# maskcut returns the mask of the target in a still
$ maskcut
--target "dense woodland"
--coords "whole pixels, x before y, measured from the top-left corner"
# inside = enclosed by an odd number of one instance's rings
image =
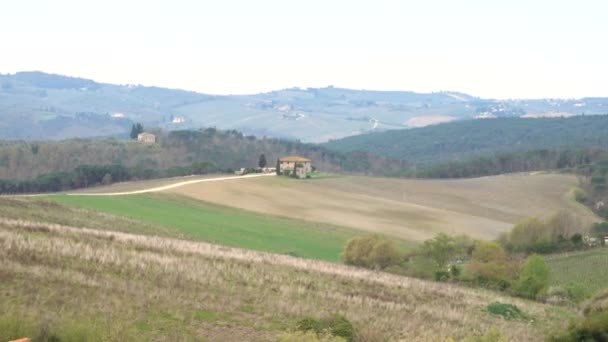
[[[440,162],[467,160],[474,157],[492,154],[546,149],[551,150],[600,148],[608,148],[608,116],[603,115],[581,116],[569,118],[524,119],[520,118],[506,118],[462,121],[431,126],[415,129],[393,130],[383,132],[360,135],[332,141],[322,145],[330,149],[341,152],[363,151],[387,157],[418,163],[430,164]]]
[[[388,171],[396,173],[405,168],[405,163],[363,153],[341,153],[329,151],[319,146],[274,139],[258,139],[252,136],[246,136],[236,131],[221,131],[211,128],[197,131],[174,131],[167,133],[157,132],[157,143],[151,144],[113,139],[78,139],[61,141],[29,142],[20,141],[0,143],[0,192],[7,193],[56,191],[121,181],[218,172],[226,172],[243,167],[257,167],[260,154],[265,155],[271,165],[280,156],[292,154],[304,155],[312,159],[316,168],[328,172],[384,173]]]

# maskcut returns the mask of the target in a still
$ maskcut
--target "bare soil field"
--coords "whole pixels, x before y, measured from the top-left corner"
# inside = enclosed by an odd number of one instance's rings
[[[271,214],[327,223],[387,234],[407,240],[421,240],[431,237],[438,232],[454,234],[464,233],[477,238],[494,238],[522,219],[533,216],[548,217],[561,210],[568,210],[580,217],[583,229],[597,219],[591,212],[571,199],[571,190],[579,184],[577,178],[571,175],[542,174],[517,174],[457,180],[418,180],[349,176],[308,180],[296,180],[283,177],[269,177],[221,182],[198,183],[167,190],[205,201]]]

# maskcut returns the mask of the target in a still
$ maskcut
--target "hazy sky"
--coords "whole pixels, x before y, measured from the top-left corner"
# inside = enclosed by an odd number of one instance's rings
[[[0,73],[34,70],[84,77],[106,82],[165,86],[218,94],[251,93],[291,87],[317,87],[331,85],[360,89],[409,90],[424,92],[447,90],[460,91],[483,97],[512,98],[608,96],[608,1],[604,0],[444,0],[366,0],[228,0],[204,1],[105,0],[101,1],[69,0],[6,0],[0,6]]]

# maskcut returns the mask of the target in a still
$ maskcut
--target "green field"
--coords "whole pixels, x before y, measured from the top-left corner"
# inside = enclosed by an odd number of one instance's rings
[[[211,204],[177,195],[167,195],[156,194],[152,195],[104,196],[67,196],[63,195],[49,196],[48,198],[66,204],[89,208],[109,213],[128,217],[175,230],[187,237],[224,245],[330,261],[335,262],[339,260],[339,255],[346,241],[361,232],[356,230],[320,223],[304,221],[257,213]],[[401,243],[404,247],[409,244]]]
[[[551,258],[547,261],[551,269],[551,277],[550,281],[552,286],[565,286],[571,283],[578,283],[582,285],[592,294],[608,287],[608,248],[599,248],[588,251]]]

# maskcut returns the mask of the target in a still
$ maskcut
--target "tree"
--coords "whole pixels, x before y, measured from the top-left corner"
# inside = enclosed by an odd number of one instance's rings
[[[276,165],[276,173],[277,175],[281,175],[280,164],[279,158],[278,160],[277,158]]]
[[[473,250],[471,260],[466,269],[467,277],[481,284],[494,287],[498,287],[503,289],[509,287],[517,272],[516,265],[510,262],[504,250],[497,242],[491,241],[478,241]]]
[[[378,234],[366,234],[368,235],[358,236],[353,238],[348,241],[341,255],[341,259],[347,264],[372,268],[383,268],[400,263],[401,255],[396,245],[390,240]]]
[[[455,239],[451,237],[444,233],[439,233],[432,239],[425,241],[422,248],[423,253],[431,259],[436,263],[438,268],[443,270],[449,261],[455,257],[457,253],[457,247],[456,249]]]
[[[264,154],[261,154],[259,157],[258,166],[261,168],[265,168],[267,164],[267,162],[266,158]]]
[[[543,258],[537,254],[533,254],[528,257],[525,262],[520,275],[515,285],[515,289],[518,294],[528,298],[534,299],[538,293],[539,293],[548,286],[550,270]]]
[[[138,135],[143,132],[143,125],[140,123],[135,123],[137,124],[133,124],[132,127],[130,135],[131,140],[132,139],[137,139]]]
[[[103,177],[101,183],[104,185],[110,185],[112,182],[112,177],[110,173],[106,173]]]

